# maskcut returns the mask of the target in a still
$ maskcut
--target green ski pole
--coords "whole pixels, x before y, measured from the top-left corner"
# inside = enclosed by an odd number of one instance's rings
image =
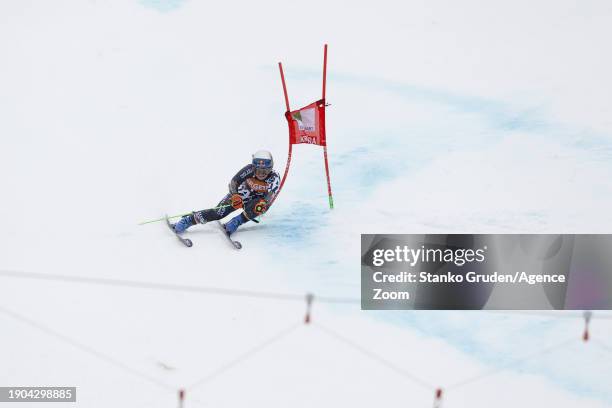
[[[150,220],[138,223],[138,225],[143,225],[158,222],[163,221],[167,218],[163,217],[158,219]],[[185,216],[191,214],[191,212],[187,213],[170,216],[169,215],[168,219],[172,219]],[[224,205],[211,208],[213,210],[228,207],[232,205],[230,204],[226,205]]]

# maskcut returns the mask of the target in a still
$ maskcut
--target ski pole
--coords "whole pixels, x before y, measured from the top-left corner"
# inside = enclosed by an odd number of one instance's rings
[[[137,224],[139,225],[143,225],[156,222],[164,221],[166,218],[164,217],[164,218],[157,219],[141,222]],[[185,213],[187,214],[182,214],[170,216],[169,215],[168,219],[171,219],[181,217],[189,214],[191,213]]]
[[[157,219],[142,222],[138,223],[138,225],[142,225],[163,221],[167,218],[165,217]],[[166,217],[169,219],[172,219],[185,216],[191,214],[191,212],[188,213],[180,214]],[[209,209],[213,210],[228,207],[232,205],[230,204],[226,205],[224,205],[211,208]]]

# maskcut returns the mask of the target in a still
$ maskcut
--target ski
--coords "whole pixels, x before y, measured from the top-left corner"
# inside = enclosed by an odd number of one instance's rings
[[[181,243],[187,247],[192,247],[193,244],[191,240],[186,238],[181,237],[180,235],[175,232],[169,220],[167,215],[166,214],[165,219],[166,223],[168,227],[173,233]]]
[[[232,240],[230,236],[225,229],[225,228],[221,222],[220,221],[216,221],[223,234],[233,246],[235,249],[239,250],[242,248],[242,244],[238,241],[236,241]]]

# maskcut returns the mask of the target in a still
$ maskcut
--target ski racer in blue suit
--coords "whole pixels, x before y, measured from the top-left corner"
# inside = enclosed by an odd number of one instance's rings
[[[181,234],[194,224],[204,224],[208,222],[221,219],[238,209],[244,210],[224,225],[226,232],[231,235],[241,225],[265,213],[274,197],[278,192],[280,184],[279,174],[273,170],[273,159],[271,153],[265,150],[260,150],[253,154],[251,163],[242,168],[231,180],[229,184],[229,192],[223,198],[216,207],[193,212],[182,217],[177,223],[172,225],[176,233]]]

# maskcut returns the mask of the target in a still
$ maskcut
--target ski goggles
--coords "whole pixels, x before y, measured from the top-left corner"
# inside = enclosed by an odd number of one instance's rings
[[[271,169],[273,165],[272,164],[272,160],[268,159],[256,158],[257,159],[253,159],[252,163],[256,168],[261,169]]]

